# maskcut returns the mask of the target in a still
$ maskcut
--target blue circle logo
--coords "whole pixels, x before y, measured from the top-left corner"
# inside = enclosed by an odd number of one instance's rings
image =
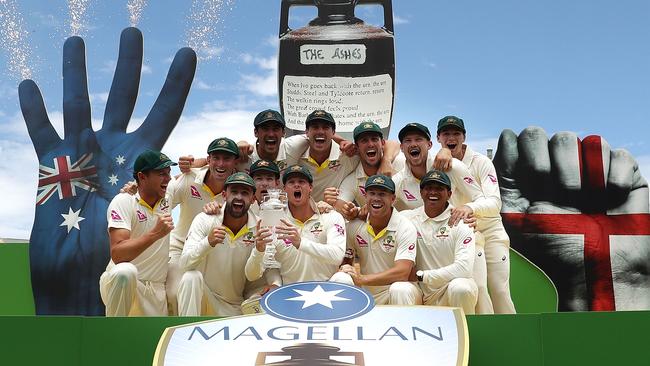
[[[366,291],[357,287],[334,282],[300,282],[278,288],[266,294],[261,301],[261,305],[267,314],[285,320],[306,323],[324,323],[344,321],[358,317],[370,311],[374,306],[374,298]]]

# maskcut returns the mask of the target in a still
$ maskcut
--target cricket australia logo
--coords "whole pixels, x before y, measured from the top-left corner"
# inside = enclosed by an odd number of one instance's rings
[[[312,235],[316,236],[320,235],[322,231],[323,231],[321,222],[317,221],[311,228],[310,231],[312,234]]]
[[[242,241],[243,242],[245,246],[250,246],[254,244],[254,233],[249,231],[243,238]]]
[[[444,226],[440,227],[435,235],[438,238],[447,238],[449,235],[449,229],[447,226]]]
[[[367,313],[374,307],[374,301],[372,295],[360,288],[344,284],[332,282],[300,282],[278,288],[265,295],[260,304],[266,313],[274,317],[285,320],[304,323],[323,323],[338,322],[355,318]]]
[[[393,235],[391,234],[390,234],[386,236],[382,243],[382,248],[387,252],[388,252],[395,248],[395,240]]]

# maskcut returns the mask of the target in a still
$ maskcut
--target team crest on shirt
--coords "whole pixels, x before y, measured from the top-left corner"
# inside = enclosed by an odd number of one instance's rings
[[[328,165],[328,169],[336,171],[340,168],[341,165],[340,160],[332,160]]]
[[[254,233],[251,231],[249,231],[249,232],[245,234],[242,240],[242,241],[246,247],[250,246],[254,244]]]
[[[368,242],[364,240],[362,236],[358,235],[356,235],[356,240],[359,247],[366,247],[368,246]]]
[[[147,218],[145,214],[139,210],[136,211],[138,221],[141,222],[147,221]]]
[[[163,212],[164,213],[168,213],[169,211],[169,202],[167,198],[165,197],[161,199],[159,206],[159,211]]]
[[[123,221],[123,220],[119,214],[114,210],[111,210],[110,217],[111,215],[111,220],[120,222]]]
[[[338,224],[334,224],[336,228],[339,235],[345,235],[345,231],[344,227]]]
[[[497,183],[497,179],[494,175],[490,174],[488,174],[488,177],[491,182],[495,184]]]
[[[360,192],[362,196],[366,196],[366,191],[364,186],[358,186],[359,190],[359,192]]]
[[[463,179],[467,184],[471,184],[475,181],[470,177],[464,177]]]
[[[445,225],[445,226],[440,227],[435,235],[436,238],[447,238],[449,235],[449,227]]]
[[[385,252],[389,252],[393,249],[395,248],[395,240],[393,235],[389,234],[384,238],[384,239],[382,242],[382,248],[383,248]]]
[[[416,201],[417,199],[414,195],[407,190],[404,189],[403,191],[406,199],[409,201]]]
[[[312,224],[314,225],[310,228],[310,232],[312,233],[312,235],[316,236],[320,235],[323,230],[323,227],[320,221],[315,222],[317,223]]]
[[[190,189],[191,197],[199,199],[201,199],[201,195],[197,188],[193,185],[189,187],[191,188]]]

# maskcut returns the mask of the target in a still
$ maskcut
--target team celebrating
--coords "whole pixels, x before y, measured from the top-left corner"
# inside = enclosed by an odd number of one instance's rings
[[[301,281],[334,281],[365,288],[373,295],[376,304],[453,306],[462,308],[466,314],[516,313],[509,291],[509,239],[500,218],[501,200],[495,169],[489,158],[472,150],[465,142],[466,134],[464,120],[450,115],[438,121],[436,137],[441,149],[433,149],[432,135],[427,126],[410,122],[399,131],[397,142],[386,139],[377,123],[362,122],[353,130],[353,142],[337,136],[334,116],[323,110],[312,111],[305,120],[305,134],[285,138],[285,120],[276,110],[260,111],[254,120],[255,144],[219,137],[208,145],[206,159],[180,158],[181,175],[171,177],[171,166],[178,165],[161,152],[148,150],[138,156],[133,167],[135,183],[113,198],[107,213],[111,260],[100,279],[100,292],[108,316],[198,316],[202,315],[227,316],[240,315],[272,288]],[[264,226],[259,217],[263,195],[274,188],[284,190],[287,200],[286,214],[275,227]],[[277,265],[269,266],[264,258],[272,247]],[[181,207],[177,224],[172,221],[171,209]]]

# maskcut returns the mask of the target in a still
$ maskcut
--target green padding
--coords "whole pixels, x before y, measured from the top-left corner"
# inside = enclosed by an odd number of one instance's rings
[[[511,267],[510,284],[511,296],[516,307],[517,313],[540,313],[557,312],[558,302],[557,290],[552,282],[543,271],[529,261],[515,250],[510,249],[510,263]]]
[[[513,366],[530,365],[534,366],[583,365],[649,365],[645,349],[647,341],[646,330],[650,328],[650,312],[621,312],[601,313],[592,312],[588,313],[563,313],[475,316],[467,317],[470,336],[470,366],[486,365]],[[0,317],[0,345],[2,365],[52,365],[79,366],[151,365],[157,343],[165,327],[209,319],[205,318],[93,318],[74,317]],[[215,360],[214,365],[228,365],[227,360]]]
[[[35,310],[31,286],[31,278],[29,268],[29,253],[27,244],[0,244],[0,294],[2,294],[2,300],[0,300],[0,314],[5,315],[35,315]]]

